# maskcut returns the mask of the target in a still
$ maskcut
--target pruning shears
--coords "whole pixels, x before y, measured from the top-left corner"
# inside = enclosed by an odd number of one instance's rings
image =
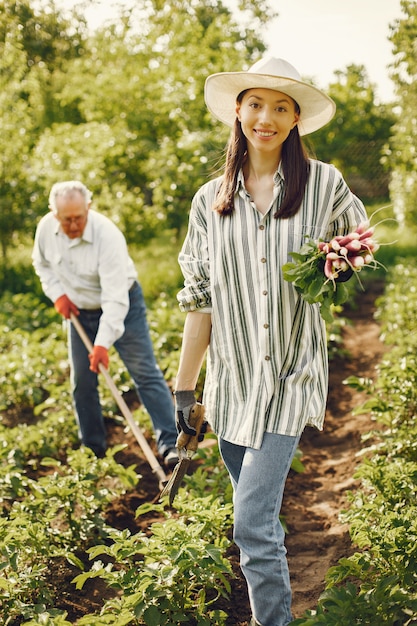
[[[167,495],[169,498],[169,505],[171,506],[190,465],[192,457],[198,448],[199,438],[200,433],[204,420],[205,411],[203,404],[197,403],[190,409],[189,423],[196,431],[196,435],[188,435],[182,431],[178,435],[176,443],[179,459],[179,461],[175,467],[172,474],[167,483],[161,492],[160,499]]]

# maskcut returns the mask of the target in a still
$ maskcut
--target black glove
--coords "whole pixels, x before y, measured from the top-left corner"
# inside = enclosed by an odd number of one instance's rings
[[[353,274],[353,270],[349,267],[347,270],[343,271],[339,271],[337,277],[334,279],[336,283],[341,282],[339,283],[346,282],[351,278]],[[325,261],[324,259],[321,259],[318,264],[319,269],[324,272]]]
[[[190,425],[189,420],[190,412],[192,408],[197,402],[195,396],[195,391],[189,390],[184,391],[178,391],[174,392],[176,408],[176,423],[178,434],[182,431],[188,435],[192,436],[196,436],[196,430]],[[204,421],[201,427],[198,439],[199,443],[202,441],[207,430],[207,421]]]
[[[335,279],[336,283],[340,282],[340,283],[348,281],[352,276],[353,275],[353,271],[350,267],[346,270],[338,273],[338,275]]]

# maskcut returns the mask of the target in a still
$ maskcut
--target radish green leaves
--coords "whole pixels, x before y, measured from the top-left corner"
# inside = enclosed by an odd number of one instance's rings
[[[297,290],[308,303],[320,303],[320,312],[324,320],[331,323],[333,319],[331,307],[343,304],[349,298],[349,291],[344,283],[355,274],[359,280],[357,274],[366,266],[375,269],[378,264],[374,257],[379,245],[373,238],[374,229],[364,222],[358,226],[356,230],[344,236],[335,236],[330,242],[316,241],[308,237],[299,252],[291,252],[294,262],[287,262],[283,267],[283,275],[285,280],[292,282]]]

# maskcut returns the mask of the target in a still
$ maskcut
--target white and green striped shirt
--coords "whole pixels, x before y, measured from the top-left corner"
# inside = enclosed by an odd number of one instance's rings
[[[315,239],[329,240],[337,234],[346,234],[367,218],[363,205],[350,191],[338,170],[330,165],[311,159],[309,176],[302,205],[296,215],[288,219],[277,219],[273,216],[283,197],[284,181],[281,168],[275,174],[274,199],[265,216],[258,212],[245,188],[242,172],[239,178],[233,215],[223,217],[211,210],[220,179],[208,182],[195,195],[191,208],[188,231],[179,259],[185,280],[184,287],[178,295],[181,310],[190,311],[211,307],[212,331],[207,363],[204,397],[208,421],[219,436],[232,443],[257,448],[261,446],[264,432],[292,435],[300,435],[307,423],[322,430],[328,389],[328,363],[325,325],[320,315],[318,305],[307,304],[299,295],[292,284],[283,279],[282,266],[292,259],[290,252],[300,250],[307,234]]]

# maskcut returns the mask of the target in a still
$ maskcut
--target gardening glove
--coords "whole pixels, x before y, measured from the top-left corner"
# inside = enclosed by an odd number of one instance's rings
[[[348,281],[352,276],[353,274],[353,270],[350,268],[342,272],[339,272],[338,276],[334,279],[336,283],[340,282],[340,283]]]
[[[174,392],[176,408],[176,424],[178,433],[184,432],[186,434],[192,436],[196,436],[196,430],[190,425],[189,420],[191,410],[197,402],[195,396],[195,391],[188,390],[186,391],[178,391]],[[202,441],[207,430],[207,421],[203,421],[198,438],[199,443]]]
[[[353,274],[353,270],[349,267],[347,270],[343,271],[339,271],[338,276],[333,280],[337,283],[347,282],[352,276]],[[323,271],[324,271],[325,261],[323,258],[319,263],[319,268]]]
[[[54,303],[54,306],[57,312],[63,316],[64,318],[69,319],[72,312],[77,316],[79,315],[78,309],[74,303],[64,294],[57,299]]]
[[[88,354],[90,362],[90,370],[96,373],[100,372],[99,371],[99,364],[102,363],[107,370],[109,363],[108,351],[105,347],[94,345],[92,353]]]

